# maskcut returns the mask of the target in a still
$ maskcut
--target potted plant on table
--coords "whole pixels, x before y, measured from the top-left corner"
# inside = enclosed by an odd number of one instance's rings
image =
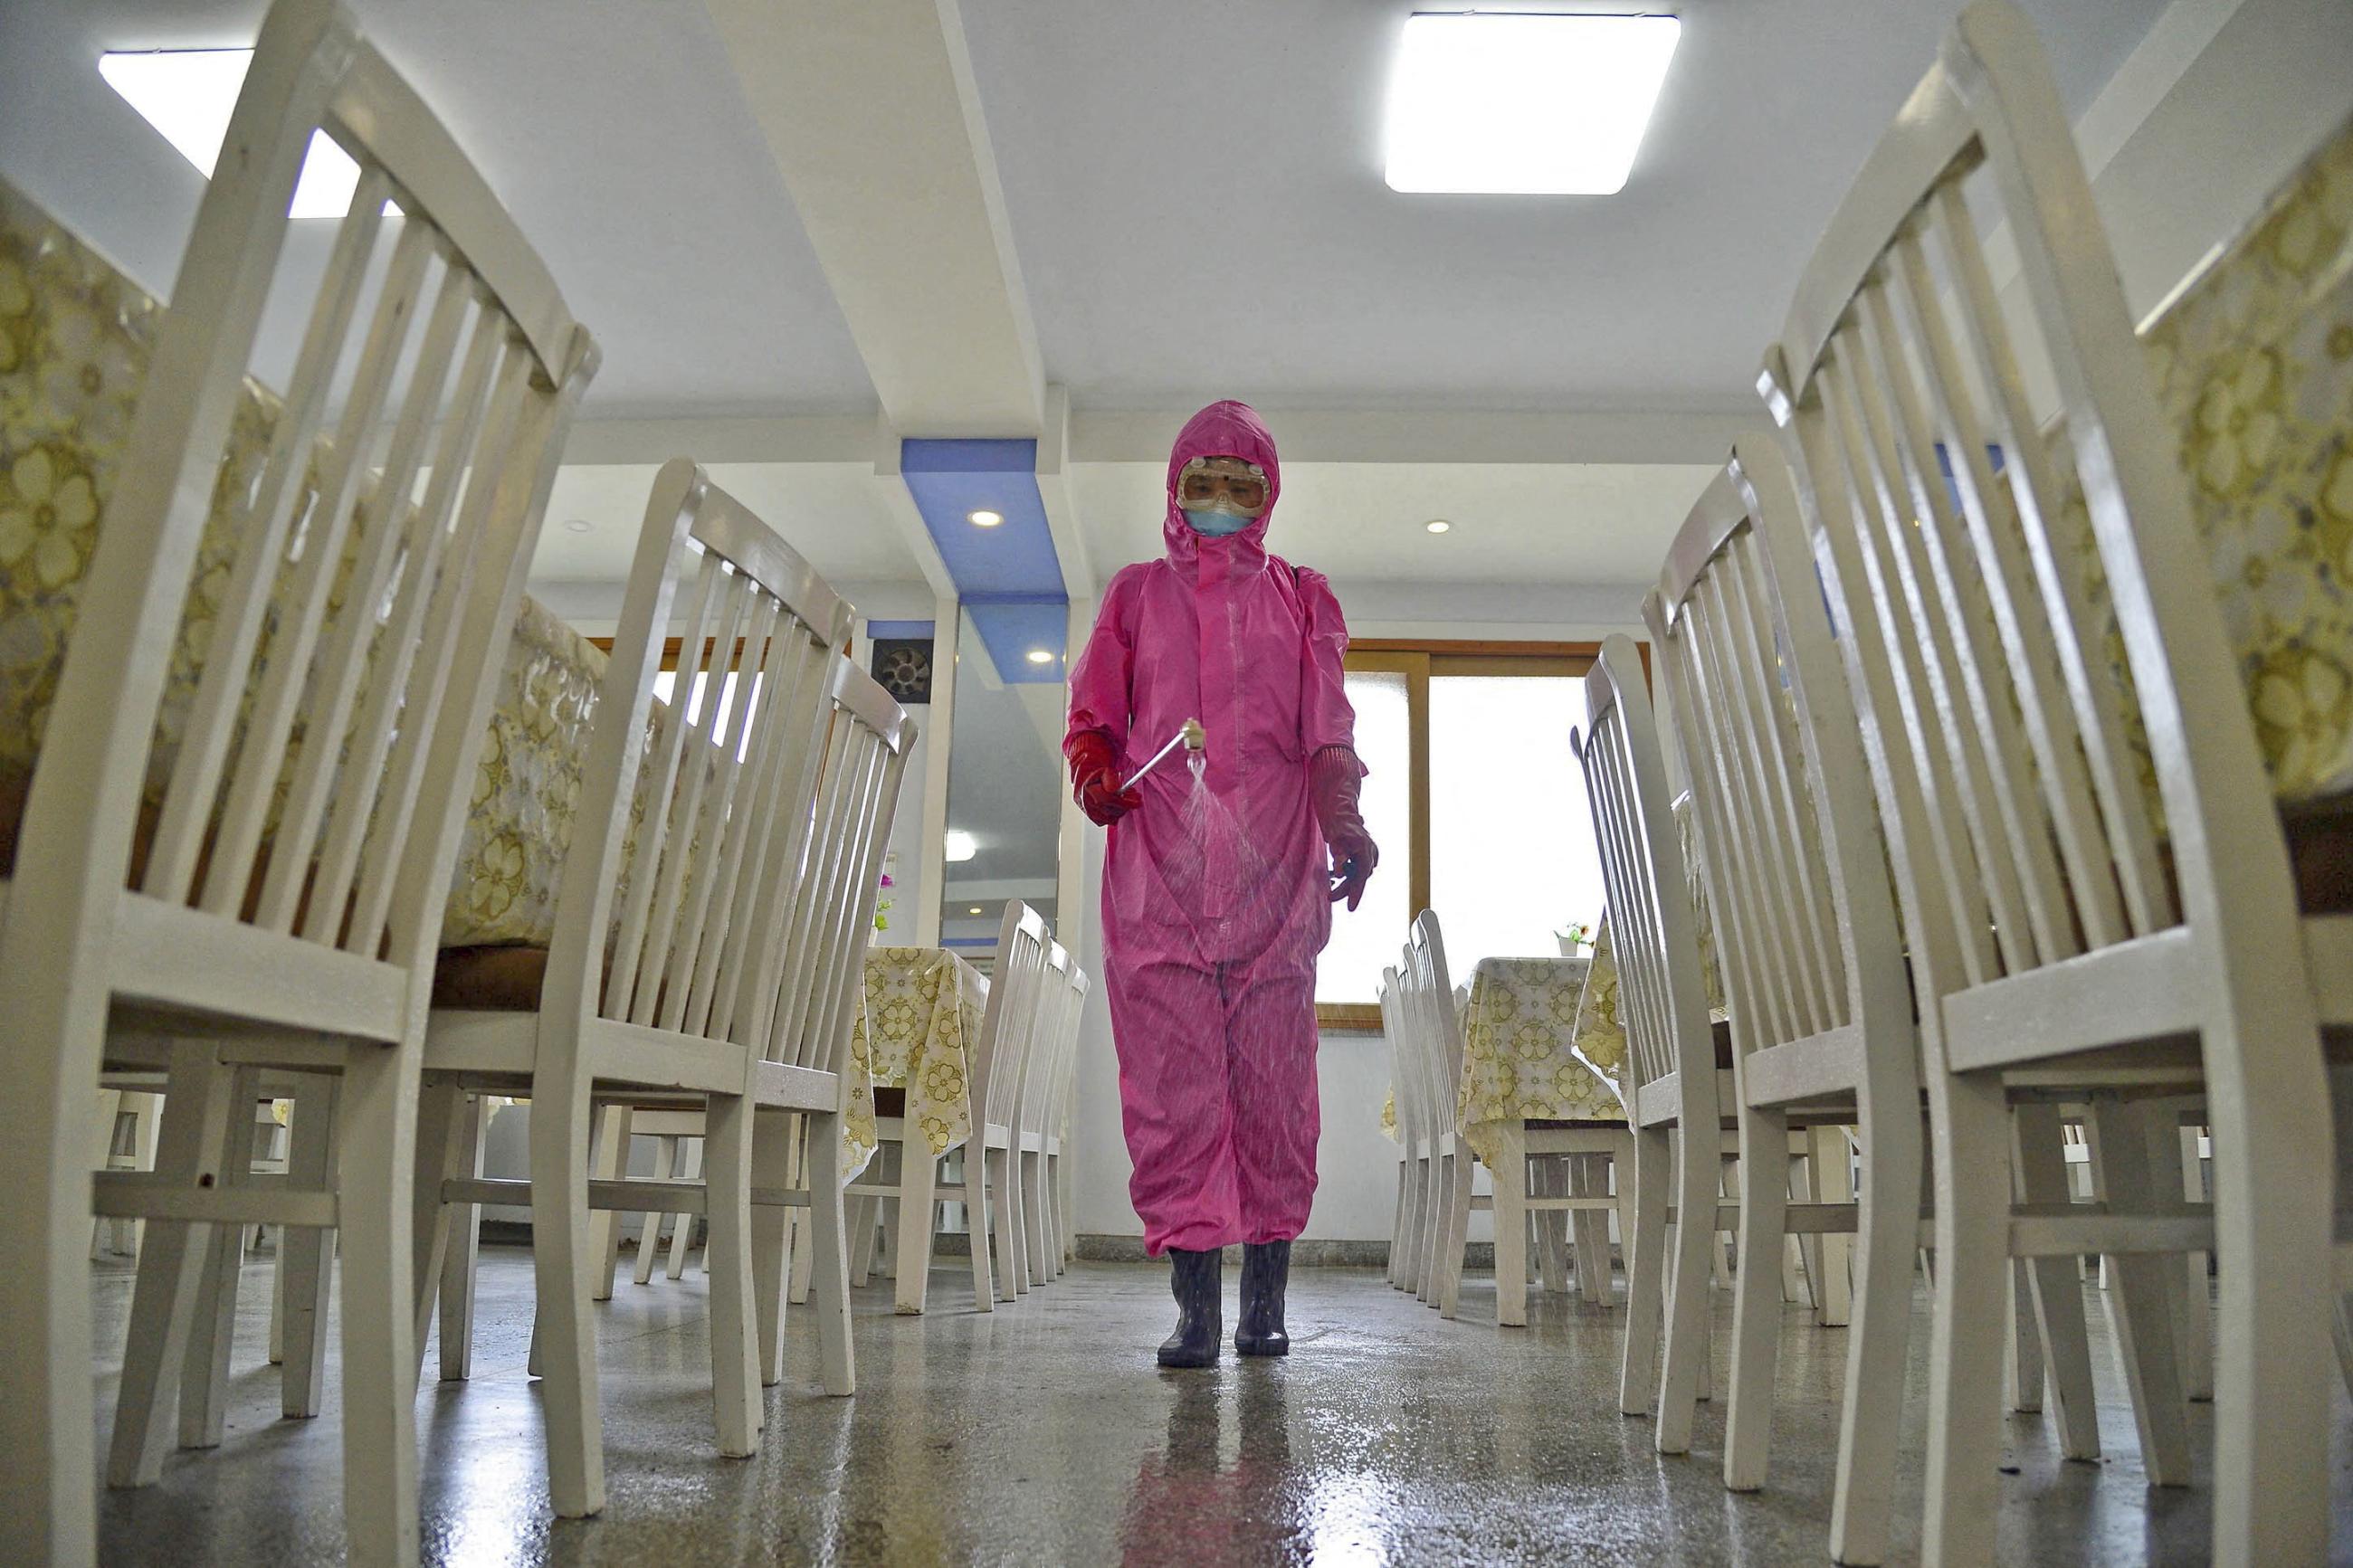
[[[1556,931],[1561,954],[1567,957],[1590,957],[1593,952],[1594,928],[1590,922],[1572,921]]]

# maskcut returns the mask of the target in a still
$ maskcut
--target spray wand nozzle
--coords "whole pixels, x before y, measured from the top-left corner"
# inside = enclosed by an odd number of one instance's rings
[[[1198,719],[1187,719],[1174,736],[1140,768],[1120,786],[1122,794],[1137,784],[1181,744],[1188,753],[1197,756],[1204,752],[1206,748],[1206,730]]]

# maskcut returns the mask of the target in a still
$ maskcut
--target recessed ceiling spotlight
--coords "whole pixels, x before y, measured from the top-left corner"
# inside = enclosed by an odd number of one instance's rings
[[[1426,531],[1433,534],[1442,534],[1450,531],[1452,525],[1449,521],[1441,519],[1434,519],[1425,524]]]
[[[984,911],[982,906],[969,906],[968,914],[974,916],[981,915]]]
[[[249,48],[102,53],[98,63],[100,75],[141,116],[209,180],[254,51]],[[313,132],[289,209],[290,218],[341,217],[347,212],[360,177],[359,165],[322,131]],[[398,208],[387,201],[385,215],[397,216]]]
[[[1051,650],[1039,647],[1029,650],[1026,656],[1029,662],[1034,665],[1045,665],[1053,662],[1055,656]]]
[[[568,530],[575,532],[585,533],[592,531],[593,524],[586,519],[573,519],[565,521],[564,526]]]
[[[971,833],[963,830],[948,829],[944,836],[944,855],[945,861],[958,863],[968,861],[976,858],[978,847],[977,840]]]
[[[1005,519],[999,511],[986,509],[974,510],[968,513],[968,521],[975,525],[983,528],[993,528],[1001,524]]]
[[[1626,184],[1679,37],[1681,23],[1672,16],[1464,13],[1414,15],[1406,20],[1390,82],[1387,118],[1386,181],[1399,193],[1474,193],[1525,195],[1611,195]]]

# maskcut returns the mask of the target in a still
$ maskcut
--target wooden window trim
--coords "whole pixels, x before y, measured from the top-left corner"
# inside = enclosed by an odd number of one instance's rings
[[[1352,637],[1345,662],[1349,672],[1403,674],[1408,683],[1409,837],[1404,868],[1409,879],[1409,908],[1415,915],[1431,906],[1429,726],[1429,684],[1431,679],[1471,675],[1580,677],[1599,660],[1599,641],[1523,641]],[[1332,1034],[1378,1036],[1383,1027],[1377,1003],[1317,1003],[1318,1029]],[[1650,645],[1638,642],[1646,683],[1651,674]]]

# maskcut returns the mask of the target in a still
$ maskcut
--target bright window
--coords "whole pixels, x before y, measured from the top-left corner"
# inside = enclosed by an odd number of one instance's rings
[[[1357,912],[1335,909],[1334,935],[1319,963],[1317,998],[1324,1022],[1336,1026],[1376,1027],[1380,972],[1398,962],[1415,912],[1431,907],[1444,922],[1451,966],[1464,978],[1480,957],[1556,953],[1556,931],[1571,921],[1592,922],[1601,911],[1602,890],[1579,770],[1568,745],[1570,729],[1584,722],[1584,673],[1595,657],[1590,645],[1359,644],[1348,653],[1347,689],[1358,713],[1358,752],[1371,771],[1362,795],[1366,822],[1384,857]]]

